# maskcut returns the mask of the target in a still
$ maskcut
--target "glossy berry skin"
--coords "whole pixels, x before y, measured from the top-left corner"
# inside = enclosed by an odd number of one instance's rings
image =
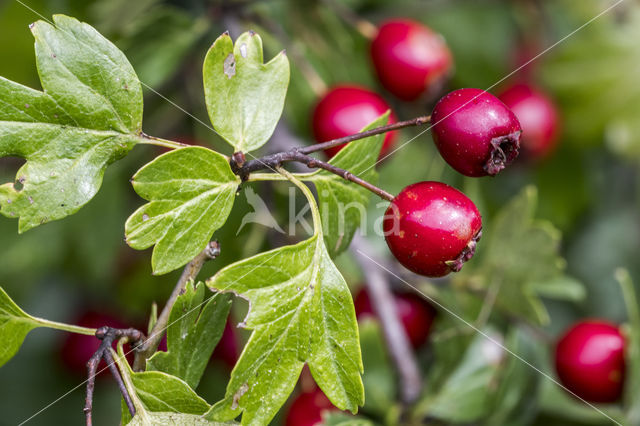
[[[417,349],[427,341],[436,312],[432,305],[419,296],[413,293],[395,293],[394,300],[398,315],[413,348]],[[364,288],[359,291],[354,299],[354,303],[356,314],[358,319],[377,316],[371,303],[368,292]]]
[[[457,90],[446,95],[436,104],[431,117],[433,139],[444,160],[456,170],[466,176],[477,177],[496,174],[517,157],[520,143],[521,126],[514,113],[496,97],[486,91],[468,88]]]
[[[388,20],[380,26],[378,32],[371,45],[371,55],[375,70],[382,85],[390,92],[399,98],[406,101],[413,101],[433,87],[438,86],[450,72],[452,65],[452,56],[442,36],[419,22],[406,19]]]
[[[590,320],[576,323],[559,341],[556,347],[555,358],[556,371],[563,385],[580,397],[588,401],[596,403],[610,403],[619,400],[622,394],[625,374],[624,338],[616,325],[601,320]]]
[[[316,142],[324,142],[357,133],[391,108],[381,96],[365,88],[352,85],[334,86],[318,103],[315,108],[312,119],[313,131]],[[385,137],[380,155],[382,158],[392,150],[396,136],[395,132],[388,132]],[[333,157],[344,145],[342,145],[325,150],[329,157]],[[397,122],[395,116],[392,112],[389,118],[389,124]]]
[[[71,333],[65,333],[60,353],[63,364],[68,371],[81,377],[87,375],[87,368],[86,364],[90,358],[100,346],[100,340],[94,336]],[[98,328],[104,326],[109,326],[115,328],[128,328],[130,325],[125,324],[120,320],[109,314],[93,311],[87,311],[74,321],[73,324],[85,327],[94,328]],[[100,362],[99,370],[106,366],[103,360]],[[125,352],[130,351],[127,344]]]
[[[519,83],[509,87],[499,95],[499,99],[512,110],[518,119],[523,129],[521,144],[522,154],[531,159],[541,159],[549,155],[556,145],[559,126],[559,115],[557,109],[551,99],[541,91],[525,83]]]
[[[383,225],[386,241],[392,253],[401,264],[413,272],[430,277],[441,277],[453,271],[459,271],[464,263],[472,257],[481,234],[482,223],[481,216],[473,202],[458,190],[440,182],[425,181],[406,186],[394,199],[385,213]]]
[[[318,387],[312,391],[302,393],[296,397],[290,406],[286,417],[285,426],[312,426],[322,423],[322,415],[324,411],[338,411],[338,409],[334,406],[320,389]]]

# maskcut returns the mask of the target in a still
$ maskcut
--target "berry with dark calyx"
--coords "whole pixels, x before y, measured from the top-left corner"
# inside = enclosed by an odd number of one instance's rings
[[[423,345],[426,342],[430,332],[432,324],[437,312],[430,303],[421,297],[413,293],[393,293],[394,300],[397,313],[412,346],[416,349]],[[363,288],[357,294],[354,299],[354,303],[356,314],[359,319],[369,316],[376,317],[368,292]]]
[[[326,411],[338,411],[338,409],[334,406],[320,389],[317,388],[311,391],[301,393],[293,401],[288,410],[285,423],[286,426],[313,426],[322,423],[322,414]]]
[[[473,202],[460,191],[440,182],[426,181],[407,186],[393,199],[385,214],[383,226],[386,241],[392,253],[401,264],[413,272],[430,277],[440,277],[460,270],[465,262],[471,259],[475,252],[476,245],[481,236],[482,222],[480,213]]]
[[[556,107],[550,98],[541,91],[526,83],[518,83],[509,87],[498,96],[500,100],[513,111],[522,126],[523,132],[521,143],[521,153],[531,159],[541,159],[549,155],[556,145],[559,125],[559,115]]]
[[[623,390],[625,373],[625,341],[618,327],[614,324],[599,320],[589,320],[576,323],[559,341],[556,347],[555,358],[556,370],[562,384],[581,398],[587,401],[597,403],[608,403],[615,402],[620,399]]]
[[[357,133],[391,108],[381,96],[365,88],[353,85],[345,85],[332,88],[317,104],[313,113],[312,121],[314,137],[318,143],[340,138]],[[380,157],[386,156],[393,147],[396,136],[394,132],[387,132],[385,137]],[[344,145],[324,150],[329,157],[333,157]],[[389,118],[389,124],[397,122],[395,116],[392,112]]]
[[[452,56],[442,36],[419,22],[407,19],[388,20],[381,25],[378,32],[371,45],[371,53],[372,61],[381,84],[390,92],[402,100],[409,101],[416,100],[422,94],[440,86],[451,70],[452,64]]]
[[[496,97],[485,91],[478,89],[460,89],[448,94],[438,101],[431,116],[433,139],[441,155],[448,164],[463,175],[474,177],[497,174],[517,157],[520,145],[521,126],[514,113]]]

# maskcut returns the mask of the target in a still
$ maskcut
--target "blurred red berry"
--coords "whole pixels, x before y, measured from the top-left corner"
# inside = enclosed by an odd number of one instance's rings
[[[324,142],[357,133],[391,108],[381,96],[365,88],[352,85],[334,86],[318,103],[315,108],[312,119],[313,131],[316,142]],[[387,155],[393,147],[396,136],[394,132],[387,132],[385,137],[380,157]],[[332,157],[345,145],[342,145],[325,150],[328,156]],[[392,112],[389,118],[389,124],[397,122],[395,116]]]
[[[421,23],[407,19],[388,20],[381,25],[378,32],[371,45],[371,55],[374,66],[380,81],[385,88],[402,100],[411,101],[416,99],[433,87],[438,86],[449,73],[452,67],[452,56],[442,36]]]
[[[437,312],[430,303],[414,293],[394,293],[394,299],[398,315],[402,323],[408,338],[414,348],[418,348],[424,344],[427,340],[435,317]],[[356,314],[359,319],[369,316],[376,316],[367,291],[364,287],[357,294],[354,300]]]
[[[540,159],[549,155],[556,145],[559,126],[559,115],[556,107],[550,98],[541,91],[526,83],[519,83],[511,86],[501,93],[498,98],[513,111],[522,127],[521,149],[523,154],[532,159]]]
[[[299,394],[293,401],[288,410],[285,422],[286,426],[313,426],[322,423],[322,415],[324,411],[338,411],[338,409],[334,406],[320,389],[316,388],[315,390]]]
[[[596,403],[610,403],[619,400],[622,394],[625,374],[625,341],[617,326],[604,321],[596,320],[589,320],[577,323],[571,328],[566,333],[559,341],[556,348],[555,359],[556,370],[561,382],[571,391],[585,400]]]
[[[102,342],[94,336],[71,333],[67,333],[64,338],[60,352],[62,362],[66,369],[72,373],[81,376],[87,376],[87,368],[86,364],[99,347]],[[112,315],[95,311],[87,311],[71,323],[81,326],[91,328],[98,328],[104,326],[109,326],[115,328],[127,328],[131,326]],[[107,366],[102,360],[98,368],[100,370]],[[128,356],[130,363],[134,357],[131,352]],[[125,353],[130,351],[129,345],[125,345]]]
[[[234,367],[239,357],[238,337],[235,329],[235,325],[233,325],[231,319],[228,319],[221,337],[212,355],[212,359],[221,361],[230,368]]]

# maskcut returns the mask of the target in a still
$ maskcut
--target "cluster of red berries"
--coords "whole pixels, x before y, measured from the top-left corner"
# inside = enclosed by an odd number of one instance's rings
[[[552,151],[558,131],[558,117],[553,103],[541,92],[521,82],[508,88],[498,97],[480,89],[460,89],[448,94],[437,102],[431,116],[433,139],[438,150],[448,164],[463,175],[477,177],[497,174],[517,157],[521,143],[520,136],[524,128],[523,150],[529,157],[540,158]],[[456,189],[438,182],[420,182],[406,187],[395,197],[386,213],[383,227],[386,239],[391,251],[401,264],[416,273],[431,277],[440,277],[457,270],[472,257],[481,234],[481,216],[473,202]],[[392,94],[403,101],[413,101],[432,94],[441,87],[452,70],[453,62],[451,53],[441,36],[420,23],[405,19],[383,22],[371,44],[371,59],[381,84]],[[318,143],[353,134],[391,108],[382,96],[365,88],[353,85],[339,85],[330,90],[317,104],[313,116],[313,133]],[[397,135],[390,131],[386,135],[380,155],[381,160],[392,152]],[[334,156],[343,146],[327,149],[328,156]],[[398,120],[391,111],[390,124]]]

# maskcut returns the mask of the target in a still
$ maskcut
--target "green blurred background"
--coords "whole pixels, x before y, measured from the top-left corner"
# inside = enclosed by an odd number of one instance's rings
[[[539,188],[537,217],[548,220],[563,232],[562,252],[568,264],[567,272],[585,285],[587,297],[576,303],[546,301],[552,320],[546,331],[555,335],[578,317],[601,317],[620,322],[625,320],[623,301],[612,271],[624,265],[640,283],[640,188],[639,184],[640,130],[640,5],[629,0],[572,36],[515,75],[527,75],[550,92],[561,108],[563,129],[559,148],[550,159],[534,164],[518,163],[494,179],[473,180],[457,176],[437,155],[428,132],[420,135],[381,167],[380,186],[393,193],[418,180],[439,179],[465,189],[479,205],[486,219],[529,183]],[[69,0],[4,0],[0,2],[0,75],[39,89],[29,23],[58,12],[89,22],[125,52],[142,81],[192,114],[192,118],[155,93],[145,89],[144,131],[151,135],[206,145],[230,155],[230,148],[198,120],[208,123],[203,97],[201,67],[208,46],[227,28],[234,37],[246,29],[254,29],[263,37],[267,59],[286,46],[290,53],[292,76],[283,121],[302,140],[311,141],[309,118],[316,98],[301,70],[310,64],[328,85],[352,81],[383,93],[402,120],[429,113],[432,104],[399,104],[378,85],[369,62],[367,40],[336,14],[331,2],[282,0],[247,1]],[[54,320],[72,322],[89,309],[113,314],[133,325],[145,324],[153,301],[162,306],[176,280],[178,272],[158,277],[151,276],[150,251],[138,253],[124,244],[124,221],[141,203],[128,182],[138,168],[162,151],[143,145],[107,170],[104,185],[96,197],[75,216],[17,235],[17,221],[0,217],[0,284],[28,313]],[[532,42],[534,55],[556,42],[614,2],[592,0],[576,1],[351,0],[340,2],[371,22],[405,16],[422,21],[443,35],[453,52],[456,69],[448,88],[471,87],[490,88],[518,65],[516,52],[525,41]],[[0,424],[18,424],[66,393],[71,392],[33,419],[29,424],[82,424],[84,387],[75,388],[83,379],[64,370],[59,352],[64,336],[59,332],[37,328],[27,339],[17,356],[0,370]],[[249,210],[244,196],[240,196],[227,225],[215,235],[222,245],[222,256],[205,267],[203,278],[228,263],[272,246],[261,225],[248,226],[236,235],[243,215]],[[601,424],[603,418],[581,410],[575,414],[531,393],[531,407],[510,424]],[[97,384],[94,424],[115,424],[119,415],[119,396],[111,379]],[[229,370],[214,363],[197,391],[211,403],[224,393]],[[350,284],[357,285],[362,276],[347,253],[337,260]],[[275,217],[286,218],[286,188],[262,186],[282,209]],[[13,158],[0,160],[0,181],[12,181],[18,164]],[[401,142],[418,135],[419,129],[403,131]],[[385,248],[381,238],[373,236],[370,245]],[[242,319],[242,305],[233,315]]]

